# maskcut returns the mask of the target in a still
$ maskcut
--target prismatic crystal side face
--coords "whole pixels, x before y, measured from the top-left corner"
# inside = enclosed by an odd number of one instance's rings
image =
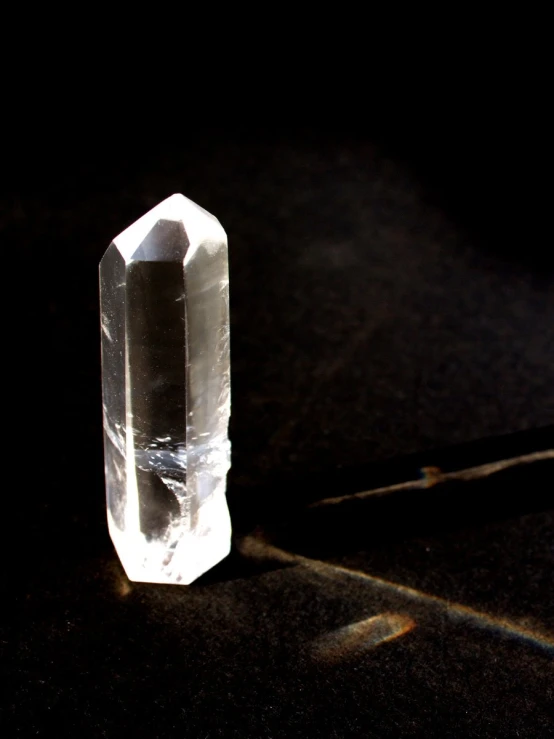
[[[129,578],[136,581],[189,584],[229,553],[231,526],[224,492],[231,451],[227,435],[230,406],[230,375],[227,238],[218,220],[182,195],[174,195],[161,203],[114,239],[100,263],[104,443],[108,523],[111,537]]]

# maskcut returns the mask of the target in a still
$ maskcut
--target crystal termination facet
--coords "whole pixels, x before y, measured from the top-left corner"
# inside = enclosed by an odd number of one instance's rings
[[[110,535],[129,579],[146,582],[188,584],[223,559],[230,551],[231,524],[225,497],[226,477],[230,462],[230,448],[227,432],[230,409],[229,313],[227,237],[217,219],[178,193],[158,205],[115,238],[100,263],[103,410],[107,511]]]

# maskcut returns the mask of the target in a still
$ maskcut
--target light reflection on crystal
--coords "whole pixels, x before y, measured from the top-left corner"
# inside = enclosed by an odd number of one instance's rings
[[[230,402],[227,236],[216,219],[182,195],[171,196],[115,238],[102,260],[100,270],[105,466],[109,532],[130,580],[169,583],[189,583],[226,556],[230,546],[230,521],[224,493],[230,452],[227,430]]]

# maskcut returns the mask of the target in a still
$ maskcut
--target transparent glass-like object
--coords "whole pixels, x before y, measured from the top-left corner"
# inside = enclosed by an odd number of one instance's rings
[[[227,238],[218,220],[182,195],[173,195],[149,212],[114,239],[100,263],[103,408],[107,511],[110,534],[128,577],[136,581],[188,584],[216,564],[229,553],[231,529],[225,493],[230,450],[227,432],[230,409],[230,373]]]

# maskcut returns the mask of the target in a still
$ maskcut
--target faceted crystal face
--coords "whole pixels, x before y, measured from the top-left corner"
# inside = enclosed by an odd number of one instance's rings
[[[229,467],[230,449],[227,433],[230,408],[230,380],[227,237],[218,220],[182,195],[174,195],[160,204],[115,238],[100,263],[104,440],[108,524],[111,536],[129,579],[138,581],[188,584],[225,557],[230,549],[230,521],[225,498],[226,475]]]

